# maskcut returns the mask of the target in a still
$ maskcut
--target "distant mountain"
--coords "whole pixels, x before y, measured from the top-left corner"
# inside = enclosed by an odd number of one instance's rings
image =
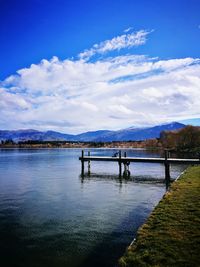
[[[16,130],[10,131],[4,130],[0,130],[0,140],[6,141],[5,140],[11,139],[16,142],[23,141],[31,140],[44,141],[54,141],[59,140],[57,141],[66,140],[73,140],[74,138],[74,136],[73,135],[58,133],[60,132],[51,131],[47,131],[45,132],[29,129],[25,130]]]
[[[161,132],[163,131],[176,130],[185,127],[185,125],[181,123],[173,122],[172,123],[145,128],[129,128],[117,131],[112,131],[114,132],[107,133],[95,139],[97,140],[94,141],[105,141],[125,141],[134,140],[136,141],[150,139],[159,137]]]
[[[86,141],[84,142],[90,141],[94,141],[101,138],[101,137],[106,135],[109,134],[113,133],[113,131],[105,130],[100,130],[98,131],[93,131],[80,134],[76,135],[75,137],[77,141]]]
[[[159,138],[161,131],[176,130],[185,127],[185,125],[181,123],[174,122],[168,124],[145,128],[133,128],[133,127],[117,131],[102,130],[96,131],[86,132],[81,134],[75,135],[65,134],[58,132],[52,131],[48,131],[44,132],[31,129],[25,130],[18,130],[12,131],[4,130],[0,130],[0,140],[4,141],[10,139],[16,142],[23,141],[31,140],[44,141],[84,141],[88,142],[92,141],[97,142],[121,141],[125,141],[134,140],[132,141],[144,140],[154,138]]]
[[[74,135],[59,133],[61,132],[51,131],[46,131],[48,132],[44,132],[43,140],[47,140],[48,141],[52,140],[53,141],[57,140],[62,141],[62,140],[66,141],[64,140],[72,141],[76,138],[75,137]]]

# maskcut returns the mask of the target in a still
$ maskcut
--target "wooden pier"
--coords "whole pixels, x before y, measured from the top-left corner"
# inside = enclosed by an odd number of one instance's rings
[[[90,151],[88,151],[88,155],[84,155],[84,151],[82,149],[82,155],[78,158],[81,162],[81,175],[84,176],[85,172],[85,162],[87,162],[88,175],[90,175],[91,169],[91,161],[104,161],[117,162],[119,166],[119,177],[122,177],[122,166],[124,166],[123,171],[123,176],[125,177],[129,177],[130,175],[129,166],[131,162],[138,162],[153,163],[157,163],[164,164],[165,168],[165,178],[166,182],[170,182],[170,164],[174,163],[177,164],[200,164],[200,158],[198,159],[190,159],[174,158],[170,158],[169,155],[169,151],[165,151],[165,157],[163,158],[154,158],[134,157],[127,157],[126,153],[125,151],[123,157],[121,151],[119,151],[117,156],[108,157],[106,156],[92,156],[90,155]]]

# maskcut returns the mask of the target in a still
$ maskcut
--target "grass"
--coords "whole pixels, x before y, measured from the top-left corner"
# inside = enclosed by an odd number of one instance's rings
[[[195,166],[187,169],[180,179],[173,183],[169,191],[165,195],[158,205],[151,214],[147,221],[139,230],[135,241],[132,245],[128,247],[126,252],[119,262],[119,267],[148,267],[152,266],[157,267],[174,267],[172,266],[181,267],[200,267],[200,166]]]

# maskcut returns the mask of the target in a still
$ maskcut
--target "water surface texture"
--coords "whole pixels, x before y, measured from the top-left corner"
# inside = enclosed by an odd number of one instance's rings
[[[131,164],[131,178],[127,180],[118,178],[118,163],[98,162],[91,162],[91,176],[80,177],[80,163],[78,158],[81,154],[81,149],[30,149],[24,150],[1,149],[0,154],[0,246],[1,266],[40,267],[45,266],[66,267],[115,266],[119,257],[123,254],[126,247],[132,240],[139,226],[143,223],[165,192],[166,188],[163,182],[164,174],[164,167],[160,164],[139,163]],[[127,150],[127,156],[156,157],[161,155],[143,150]],[[90,154],[101,156],[111,156],[118,150],[106,149],[92,149]],[[174,179],[182,172],[185,166],[178,166],[174,165],[171,169],[171,174]]]

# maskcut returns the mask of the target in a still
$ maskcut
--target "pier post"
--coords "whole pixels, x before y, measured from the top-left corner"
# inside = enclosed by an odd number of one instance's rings
[[[91,168],[90,160],[88,160],[88,176],[90,176],[91,172],[90,170]],[[90,151],[88,151],[88,156],[90,156]]]
[[[164,162],[165,166],[165,180],[167,185],[169,185],[170,181],[170,165],[168,161],[169,151],[167,150],[165,150],[165,164]]]
[[[84,174],[84,150],[82,150],[81,164],[81,175],[83,178]]]
[[[123,176],[125,177],[127,174],[127,165],[125,161],[124,162],[124,169]],[[124,152],[124,158],[126,158],[126,152]]]
[[[122,168],[121,155],[121,149],[119,152],[119,163],[118,161],[119,165],[119,177],[123,176],[122,175]]]
[[[129,166],[130,162],[124,161],[124,169],[123,176],[126,177],[130,177],[130,175]],[[126,158],[127,154],[128,153],[124,152],[124,158]]]

